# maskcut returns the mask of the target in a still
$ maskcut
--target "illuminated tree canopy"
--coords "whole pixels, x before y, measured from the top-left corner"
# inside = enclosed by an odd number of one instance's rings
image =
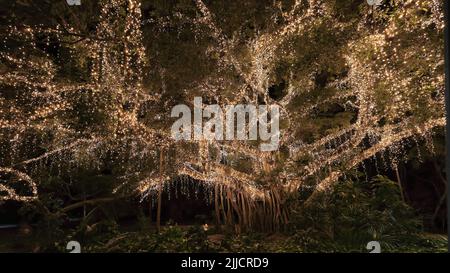
[[[0,200],[30,201],[39,199],[41,183],[49,183],[49,177],[57,181],[75,181],[81,172],[99,172],[109,167],[116,179],[107,182],[93,179],[91,183],[104,183],[104,189],[112,195],[124,196],[130,194],[157,199],[160,192],[171,187],[173,180],[193,180],[211,185],[209,195],[224,211],[216,211],[222,222],[234,221],[225,207],[231,207],[243,226],[251,227],[262,218],[269,217],[275,226],[288,221],[288,213],[283,201],[291,194],[300,191],[309,192],[307,202],[318,192],[325,190],[352,169],[363,167],[365,159],[378,158],[385,163],[378,168],[391,168],[405,159],[404,146],[422,140],[433,150],[433,133],[445,125],[444,100],[443,13],[441,0],[389,1],[380,6],[370,6],[364,1],[314,0],[259,1],[155,1],[114,0],[110,1],[82,1],[83,9],[70,8],[60,4],[41,3],[55,16],[41,22],[29,22],[17,16],[2,23],[0,56]],[[221,105],[250,104],[275,104],[281,107],[281,141],[279,151],[260,152],[257,141],[191,141],[175,142],[170,135],[172,106],[182,103],[191,105],[195,96],[201,96],[204,101]],[[38,4],[32,1],[20,1],[16,9]]]

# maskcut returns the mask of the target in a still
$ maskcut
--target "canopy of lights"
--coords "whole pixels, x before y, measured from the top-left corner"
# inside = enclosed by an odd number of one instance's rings
[[[0,116],[1,164],[0,200],[32,201],[39,198],[39,185],[51,174],[76,172],[79,168],[100,168],[106,161],[120,168],[120,181],[111,194],[132,193],[155,200],[160,192],[169,189],[173,181],[206,184],[212,200],[219,195],[219,202],[227,202],[249,223],[253,220],[249,215],[261,204],[283,205],[283,196],[300,191],[311,191],[309,200],[318,192],[325,191],[352,169],[363,168],[367,159],[383,163],[376,168],[391,169],[405,158],[405,146],[424,141],[432,151],[434,131],[445,126],[444,101],[444,80],[442,35],[444,26],[441,0],[394,1],[395,11],[387,19],[380,7],[361,4],[358,18],[349,18],[335,11],[339,1],[297,0],[287,6],[275,1],[276,16],[265,18],[268,28],[250,31],[224,29],[224,21],[208,1],[194,0],[194,11],[189,14],[176,13],[178,24],[166,18],[143,20],[141,1],[131,0],[101,1],[94,33],[87,35],[69,22],[52,27],[41,25],[9,26],[1,35],[0,62]],[[279,151],[260,152],[257,142],[203,140],[175,141],[171,138],[170,108],[179,103],[191,104],[195,95],[218,105],[253,104],[275,104],[280,107],[281,133]],[[146,33],[146,23],[162,33],[181,25],[196,39],[209,41],[199,54],[212,61],[211,73],[182,87],[175,96],[169,95],[170,70],[157,62],[158,52],[151,46],[153,38]],[[61,67],[76,61],[81,57],[87,62],[88,74],[83,81],[60,77]],[[56,43],[74,58],[55,61],[55,56],[42,48]],[[342,122],[334,123],[326,118],[326,109],[339,107]],[[281,208],[270,212],[281,222],[287,217]],[[154,74],[148,70],[157,71],[158,84],[150,83]],[[279,95],[270,94],[276,88],[281,90]],[[320,128],[314,127],[318,119],[321,123]]]

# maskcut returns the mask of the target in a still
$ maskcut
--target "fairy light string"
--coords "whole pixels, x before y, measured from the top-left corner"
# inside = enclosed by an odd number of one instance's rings
[[[289,193],[296,192],[311,178],[317,178],[316,193],[327,189],[349,170],[360,166],[365,160],[381,155],[388,162],[399,162],[408,139],[429,139],[435,129],[444,126],[443,57],[441,48],[435,46],[437,33],[442,33],[444,26],[441,1],[403,1],[395,4],[395,11],[384,24],[372,28],[373,15],[367,6],[356,21],[341,20],[336,14],[333,1],[296,1],[289,10],[282,11],[283,23],[250,38],[243,47],[238,32],[231,37],[225,35],[213,11],[201,0],[194,1],[199,14],[191,23],[206,26],[204,35],[214,38],[210,52],[220,52],[223,56],[217,63],[217,71],[228,71],[240,79],[238,84],[230,84],[225,76],[211,76],[182,91],[189,102],[198,92],[222,106],[239,103],[257,103],[260,95],[267,104],[279,104],[284,125],[281,131],[281,151],[271,153],[261,152],[254,144],[235,141],[194,141],[174,142],[170,136],[170,123],[164,121],[168,108],[162,113],[146,112],[146,105],[159,105],[166,90],[164,73],[171,73],[161,68],[162,93],[149,89],[145,82],[149,61],[143,36],[141,2],[133,0],[102,1],[95,36],[79,40],[84,34],[69,26],[59,26],[53,29],[42,26],[10,26],[2,36],[0,85],[10,90],[21,90],[15,98],[0,96],[0,136],[4,140],[2,150],[9,154],[2,162],[0,174],[9,180],[0,183],[0,200],[30,201],[38,197],[39,185],[41,162],[51,162],[53,168],[65,168],[67,164],[100,166],[100,159],[115,154],[114,162],[122,167],[121,183],[112,192],[117,193],[130,188],[145,197],[155,198],[161,183],[168,192],[173,181],[203,183],[213,186],[219,184],[225,195],[228,188],[253,200],[276,200],[278,192]],[[286,78],[288,83],[285,96],[280,100],[271,99],[267,91],[271,84],[280,59],[295,62],[293,41],[306,38],[324,24],[332,25],[334,31],[343,34],[350,28],[361,34],[348,38],[337,50],[349,72],[345,76],[329,80],[324,87],[336,90],[333,95],[322,100],[306,102],[300,107],[292,108],[298,98],[315,92],[314,82],[311,78],[328,56],[317,56],[318,64],[311,65],[311,75],[297,76],[293,62]],[[50,54],[42,50],[36,39],[44,35],[75,43],[70,46],[75,58],[77,51],[87,52],[91,65],[87,82],[58,79],[58,65]],[[355,121],[318,137],[309,143],[301,141],[295,133],[300,123],[312,116],[321,106],[339,102],[354,110]],[[104,121],[80,129],[67,113],[79,111],[81,97],[94,105],[79,114],[94,119],[100,116]],[[45,152],[26,152],[31,133],[45,144]],[[11,185],[18,181],[24,182],[30,187],[29,195],[19,195]],[[169,159],[163,170],[158,170],[159,154],[163,150]],[[162,124],[155,125],[141,117],[147,115],[161,116]],[[238,58],[239,47],[249,55],[248,61]],[[238,160],[248,161],[251,171],[243,170]],[[269,177],[270,183],[265,183],[261,176]],[[19,41],[20,45],[13,48],[9,45]],[[368,137],[370,145],[361,145]],[[187,186],[182,186],[184,193],[188,194]]]

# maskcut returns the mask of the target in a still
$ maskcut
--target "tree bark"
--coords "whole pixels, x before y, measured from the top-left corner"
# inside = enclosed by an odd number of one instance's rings
[[[160,180],[158,190],[158,196],[157,213],[157,217],[156,221],[158,234],[161,230],[161,202],[163,186],[162,178],[163,172],[163,167],[164,159],[163,155],[164,151],[165,150],[161,149],[160,154]]]
[[[402,184],[398,168],[398,165],[395,166],[395,171],[396,175],[399,188],[399,189],[401,196],[403,202],[405,202],[405,198]]]
[[[219,202],[218,197],[219,199],[219,186],[217,182],[215,185],[214,196],[215,208],[216,220],[216,224],[219,229],[220,229],[221,222],[220,217]]]
[[[152,206],[152,201],[150,193],[149,196],[149,218],[150,226],[154,225],[153,224],[152,219],[152,211],[153,207]]]

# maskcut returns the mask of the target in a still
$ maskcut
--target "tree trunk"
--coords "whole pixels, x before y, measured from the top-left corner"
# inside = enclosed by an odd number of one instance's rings
[[[153,207],[152,206],[152,201],[150,193],[149,196],[149,218],[150,226],[154,225],[153,224],[152,219],[152,211]]]
[[[163,155],[164,151],[165,150],[161,149],[160,154],[160,180],[158,190],[158,194],[157,213],[157,218],[156,220],[158,234],[161,230],[161,202],[163,186],[163,167],[164,159]]]
[[[403,189],[401,180],[400,175],[398,169],[398,165],[395,166],[395,171],[396,175],[399,188],[401,196],[403,202],[405,202],[405,198]]]
[[[220,228],[221,222],[220,218],[219,201],[219,186],[217,182],[215,185],[214,196],[215,208],[216,220],[216,224],[218,228],[219,230]]]

